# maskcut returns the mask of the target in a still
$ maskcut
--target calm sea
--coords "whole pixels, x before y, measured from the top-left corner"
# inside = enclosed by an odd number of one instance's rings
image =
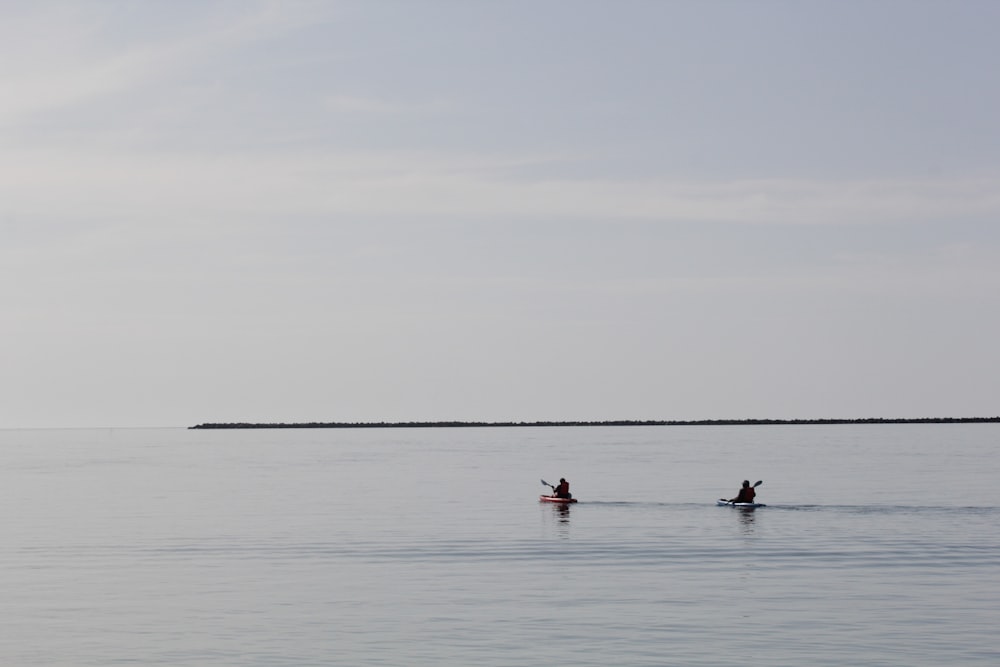
[[[0,546],[0,664],[15,666],[163,665],[182,666],[433,665],[478,666],[897,665],[1000,665],[1000,424],[965,425],[719,426],[213,431],[166,429],[0,431],[0,487],[5,535]],[[769,507],[751,511],[715,506],[715,498],[734,495],[742,479],[764,480],[757,497]],[[555,481],[567,477],[579,503],[566,509],[538,503],[542,479]]]

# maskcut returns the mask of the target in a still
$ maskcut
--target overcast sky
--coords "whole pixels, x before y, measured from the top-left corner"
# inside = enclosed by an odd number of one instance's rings
[[[234,421],[550,420],[994,416],[1000,412],[1000,4],[992,1],[758,2],[541,0],[281,2],[163,0],[0,4],[0,312],[3,334],[0,427],[175,426]]]

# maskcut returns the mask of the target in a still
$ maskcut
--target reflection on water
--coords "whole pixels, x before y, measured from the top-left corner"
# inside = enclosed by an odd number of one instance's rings
[[[558,504],[553,508],[556,512],[560,523],[568,523],[570,515],[570,504]]]
[[[569,538],[571,504],[553,504],[543,503],[548,506],[544,508],[549,516],[554,520],[552,524],[558,537],[565,538]]]
[[[739,518],[742,530],[745,534],[749,534],[753,532],[755,526],[756,516],[756,508],[750,507],[746,508],[734,508]]]

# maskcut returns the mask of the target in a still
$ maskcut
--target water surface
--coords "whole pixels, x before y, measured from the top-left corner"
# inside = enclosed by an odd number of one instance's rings
[[[0,662],[11,665],[621,665],[1000,665],[1000,513],[991,502],[1000,467],[997,446],[1000,424],[953,425],[715,426],[342,430],[189,431],[185,429],[0,431],[0,486],[7,528],[0,554],[2,584]],[[758,498],[769,507],[751,511],[714,506],[715,497],[731,497],[745,478],[764,480]],[[570,508],[539,504],[540,480],[565,476],[580,502]]]

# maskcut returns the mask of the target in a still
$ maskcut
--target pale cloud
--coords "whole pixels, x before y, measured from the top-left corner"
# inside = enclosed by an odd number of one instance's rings
[[[134,33],[132,23],[119,25],[118,11],[114,4],[43,3],[40,9],[23,13],[0,24],[0,127],[12,127],[36,112],[70,107],[124,91],[134,87],[152,85],[169,72],[198,67],[200,63],[244,45],[286,34],[304,26],[325,20],[329,12],[312,3],[248,3],[237,12],[225,11],[219,13],[211,3],[204,9],[167,28],[154,25],[144,26],[146,32]]]
[[[127,216],[326,215],[509,217],[575,217],[585,219],[714,221],[731,223],[809,225],[890,223],[930,218],[1000,217],[1000,190],[996,176],[924,180],[868,180],[850,181],[786,180],[682,181],[639,179],[630,181],[542,178],[515,181],[504,176],[510,165],[544,161],[546,157],[495,159],[442,154],[399,153],[231,155],[26,152],[5,152],[0,158],[0,191],[5,212],[73,218],[86,211],[86,216]]]
[[[406,102],[396,102],[380,98],[339,94],[332,94],[325,97],[323,101],[323,108],[327,111],[334,113],[355,114],[395,115],[406,114],[427,114],[448,112],[454,110],[453,105],[445,101],[435,100],[420,103]]]
[[[135,61],[132,55],[96,53],[96,27],[93,17],[89,19],[80,12],[71,10],[64,13],[49,12],[32,16],[21,16],[16,20],[0,23],[0,85],[4,93],[0,100],[0,124],[9,125],[32,113],[69,104],[118,89],[137,75],[137,68],[128,64]]]

